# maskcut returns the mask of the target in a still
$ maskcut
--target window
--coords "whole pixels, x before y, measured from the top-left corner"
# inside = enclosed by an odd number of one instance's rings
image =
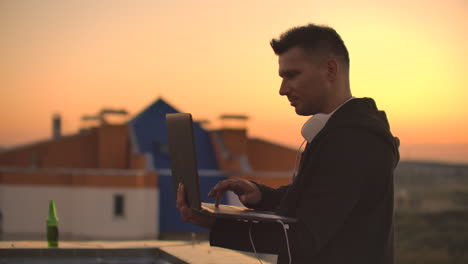
[[[125,198],[123,194],[117,194],[115,195],[114,196],[114,217],[124,217],[125,215]]]

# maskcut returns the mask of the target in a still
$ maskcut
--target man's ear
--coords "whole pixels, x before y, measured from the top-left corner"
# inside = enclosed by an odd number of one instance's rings
[[[329,58],[326,63],[326,72],[327,80],[331,81],[329,82],[333,82],[336,80],[339,68],[338,70],[338,68],[339,66],[335,58]]]

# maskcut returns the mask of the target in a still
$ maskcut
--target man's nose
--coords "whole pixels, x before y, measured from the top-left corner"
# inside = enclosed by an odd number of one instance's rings
[[[288,94],[290,90],[289,86],[285,80],[282,80],[279,91],[279,93],[282,97],[283,96]]]

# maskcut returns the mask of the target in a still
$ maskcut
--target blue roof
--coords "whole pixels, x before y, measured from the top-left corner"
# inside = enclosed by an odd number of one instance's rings
[[[159,187],[159,232],[206,232],[206,230],[196,226],[183,222],[175,205],[175,195],[173,191],[172,177],[168,174],[170,167],[168,140],[165,115],[168,113],[176,113],[180,112],[162,99],[158,99],[152,104],[137,115],[129,122],[129,126],[131,137],[131,143],[134,151],[141,153],[150,154],[151,160],[150,167],[160,170],[158,183]],[[198,169],[200,170],[219,171],[215,155],[208,132],[202,128],[199,123],[194,122],[194,135]],[[207,192],[219,181],[225,179],[223,172],[216,176],[209,175],[203,171],[199,171],[201,197],[203,201],[208,201]]]
[[[168,140],[165,116],[168,113],[178,113],[179,111],[160,98],[137,115],[128,123],[132,134],[132,144],[135,150],[139,153],[149,153],[152,155],[153,167],[156,169],[170,169],[170,163],[168,145]],[[208,132],[202,128],[199,123],[194,122],[194,134],[198,168],[203,169],[218,170],[218,166]]]

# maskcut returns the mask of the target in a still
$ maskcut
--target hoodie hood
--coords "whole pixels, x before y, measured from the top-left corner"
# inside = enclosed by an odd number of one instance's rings
[[[398,138],[393,136],[390,130],[390,126],[385,112],[378,109],[374,100],[370,98],[356,98],[351,100],[337,110],[329,119],[326,126],[322,132],[326,133],[332,130],[340,128],[344,126],[348,127],[352,126],[367,130],[380,137],[386,142],[392,146],[394,157],[394,168],[398,164],[399,158],[399,146],[400,142]],[[341,121],[336,121],[336,115],[341,115]]]

